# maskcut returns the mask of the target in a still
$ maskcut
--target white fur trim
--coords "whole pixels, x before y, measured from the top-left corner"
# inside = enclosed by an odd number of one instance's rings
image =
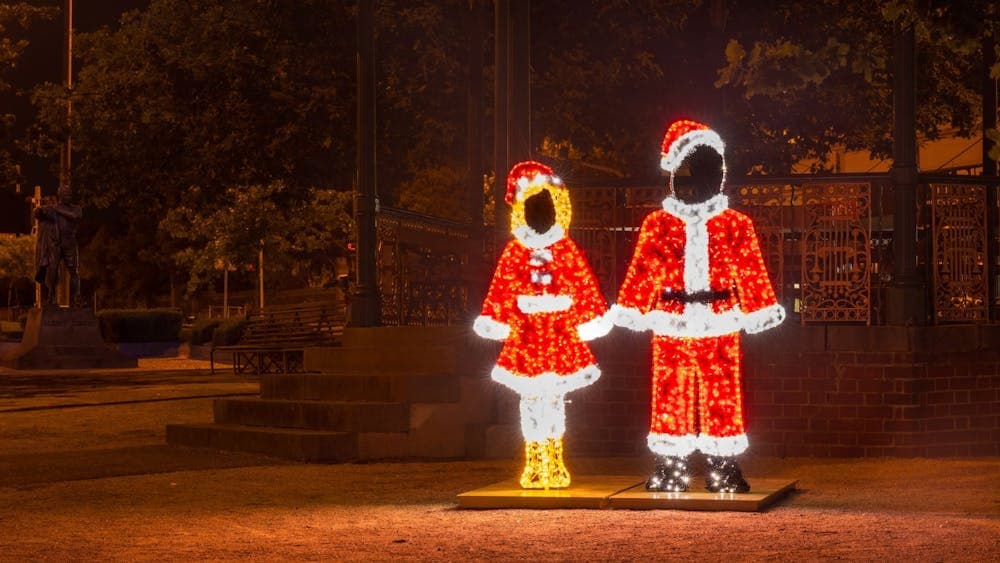
[[[480,315],[475,320],[473,326],[474,332],[481,337],[494,340],[504,340],[509,336],[510,330],[510,326],[499,322],[487,316]]]
[[[706,435],[702,435],[698,436],[697,447],[704,454],[723,457],[728,457],[737,455],[745,451],[748,447],[748,439],[746,434],[739,434],[734,436],[722,437],[718,437]]]
[[[759,310],[747,313],[743,322],[743,329],[748,333],[758,333],[776,326],[782,323],[786,317],[786,313],[783,307],[779,304],[775,304]]]
[[[529,265],[537,267],[542,266],[553,261],[553,255],[551,249],[547,248],[541,249],[533,249],[530,254],[529,261]]]
[[[707,222],[703,219],[699,218],[685,223],[686,242],[685,247],[684,275],[685,289],[689,292],[698,292],[710,290],[708,238]]]
[[[656,334],[677,337],[705,337],[718,336],[738,332],[743,326],[745,316],[738,307],[721,313],[715,313],[708,304],[701,303],[688,303],[685,307],[684,313],[680,315],[670,313],[660,310],[653,310],[645,315],[646,326]]]
[[[568,295],[543,294],[539,295],[519,295],[517,298],[517,304],[520,311],[526,314],[547,313],[564,311],[569,309],[573,303],[572,297]]]
[[[740,454],[748,448],[747,434],[742,434],[725,437],[718,437],[706,435],[674,435],[655,433],[650,432],[647,438],[648,448],[653,452],[660,455],[669,456],[685,457],[697,449],[705,454],[723,457],[728,457]]]
[[[547,272],[531,271],[530,276],[531,283],[546,286],[551,285],[553,277],[551,273]]]
[[[674,435],[654,433],[650,432],[647,438],[647,446],[653,452],[660,455],[667,456],[685,457],[697,449],[698,437],[694,435]]]
[[[545,248],[562,239],[565,235],[564,229],[560,225],[555,224],[544,233],[539,233],[527,225],[523,225],[519,226],[512,231],[513,236],[528,248],[537,249]]]
[[[686,203],[677,198],[672,194],[665,198],[661,203],[664,210],[684,221],[685,223],[697,220],[707,220],[728,209],[728,197],[720,193],[703,202],[691,204]]]
[[[515,196],[516,199],[521,199],[523,194],[529,186],[535,186],[548,184],[556,186],[561,185],[562,181],[559,177],[552,175],[538,174],[530,178],[526,176],[521,176],[515,183],[516,187]]]
[[[580,324],[577,328],[579,337],[583,341],[589,341],[606,335],[612,328],[614,323],[610,312]]]
[[[520,395],[525,396],[552,396],[561,394],[590,385],[600,377],[601,373],[596,364],[591,364],[572,374],[566,375],[559,375],[553,372],[545,372],[533,377],[517,375],[497,365],[493,368],[491,375],[494,380],[512,389]]]
[[[523,436],[526,441],[533,441],[540,442],[549,439],[560,439],[565,432],[565,406],[564,395],[558,394],[549,396],[522,396],[520,402],[521,427]]]
[[[691,131],[681,136],[671,144],[666,154],[661,154],[661,168],[672,173],[680,167],[686,157],[699,146],[707,146],[714,149],[719,155],[724,157],[725,146],[720,136],[714,131],[710,129],[701,129]]]
[[[615,325],[639,332],[644,331],[649,329],[645,317],[638,309],[631,307],[624,307],[614,303],[606,314],[611,317]]]

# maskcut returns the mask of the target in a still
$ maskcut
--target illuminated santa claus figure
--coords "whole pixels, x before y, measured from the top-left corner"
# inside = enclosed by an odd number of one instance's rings
[[[636,248],[612,313],[616,324],[636,330],[652,330],[652,413],[647,447],[659,457],[645,488],[656,491],[687,491],[690,479],[687,457],[696,449],[707,457],[706,489],[713,492],[746,492],[750,489],[735,458],[749,446],[744,425],[741,379],[740,331],[757,333],[782,323],[786,311],[777,303],[750,218],[730,208],[723,190],[725,179],[724,145],[718,133],[695,121],[677,121],[670,126],[663,140],[661,167],[670,173],[670,192],[659,209],[646,216],[639,233]],[[674,189],[674,177],[681,169],[690,172],[690,183],[679,192]]]
[[[583,253],[567,235],[571,217],[569,193],[549,167],[529,160],[515,165],[507,178],[506,202],[512,206],[511,222],[514,239],[507,244],[501,255],[480,315],[474,323],[474,331],[482,337],[505,341],[492,373],[493,379],[511,388],[520,395],[521,428],[525,441],[526,465],[519,481],[523,488],[558,488],[570,485],[570,476],[563,461],[562,439],[565,429],[564,396],[570,391],[592,384],[601,375],[587,341],[602,336],[613,326],[596,279]]]

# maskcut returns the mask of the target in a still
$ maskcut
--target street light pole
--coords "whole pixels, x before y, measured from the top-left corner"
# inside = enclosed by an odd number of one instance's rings
[[[893,284],[887,290],[887,320],[890,325],[924,325],[926,316],[926,294],[922,276],[917,270],[916,215],[916,192],[919,179],[917,159],[915,75],[915,34],[913,24],[904,25],[897,21],[893,35],[893,97],[894,113],[892,182],[893,186],[893,233],[894,277]]]
[[[65,48],[64,83],[68,94],[72,92],[73,84],[73,0],[64,0],[64,32]],[[71,163],[72,141],[70,132],[72,115],[72,105],[71,96],[68,95],[66,106],[66,122],[67,128],[65,144],[61,149],[60,162],[60,185],[70,186],[71,178]]]
[[[381,325],[380,306],[376,274],[376,225],[375,96],[374,31],[374,0],[359,0],[357,28],[357,113],[357,183],[355,191],[355,220],[357,251],[356,284],[351,298],[349,325],[357,327],[372,327]]]

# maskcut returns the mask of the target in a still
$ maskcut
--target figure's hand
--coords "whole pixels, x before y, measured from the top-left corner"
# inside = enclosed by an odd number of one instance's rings
[[[496,340],[505,340],[510,335],[511,329],[509,325],[499,322],[487,316],[479,316],[475,321],[473,327],[474,331],[480,336],[484,338]]]

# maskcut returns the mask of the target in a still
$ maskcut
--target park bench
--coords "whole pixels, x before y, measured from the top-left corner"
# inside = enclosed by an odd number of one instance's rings
[[[249,322],[240,341],[236,345],[213,346],[210,355],[211,369],[214,374],[214,357],[216,352],[231,353],[234,373],[297,373],[302,371],[305,348],[334,345],[343,332],[346,311],[345,306],[331,303],[321,303],[269,308],[251,313],[247,317]]]

